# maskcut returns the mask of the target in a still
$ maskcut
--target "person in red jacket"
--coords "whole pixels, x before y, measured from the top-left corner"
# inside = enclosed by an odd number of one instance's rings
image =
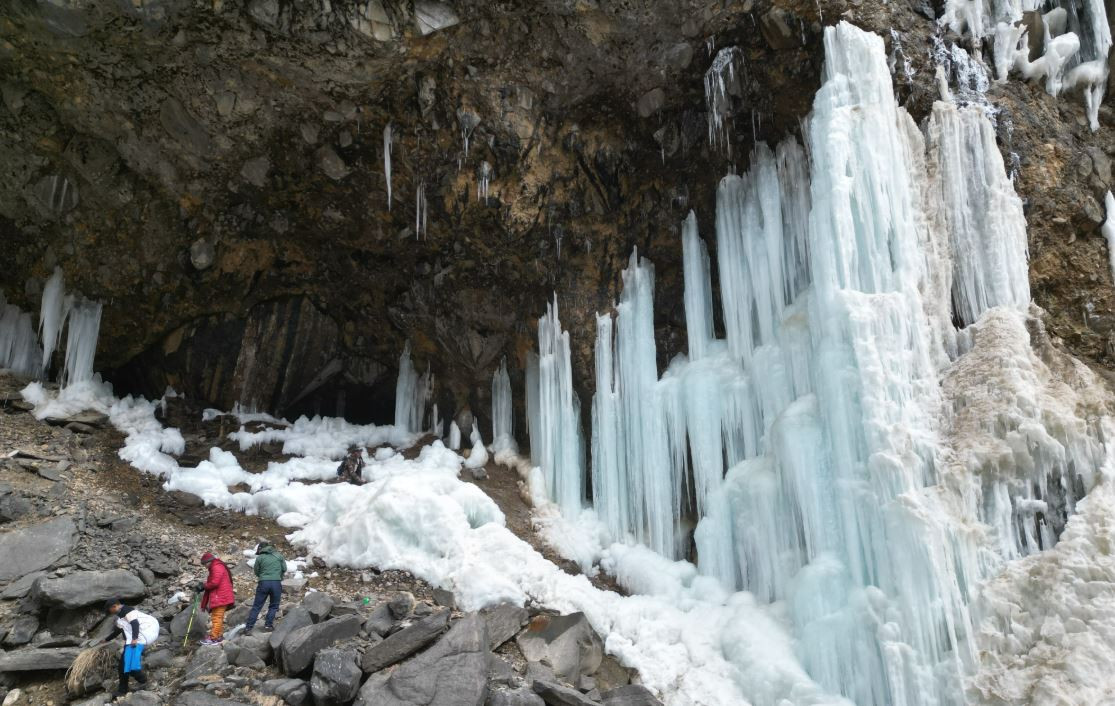
[[[230,573],[226,565],[211,553],[207,552],[201,556],[201,561],[208,569],[208,576],[203,585],[204,594],[201,603],[201,608],[209,612],[211,619],[211,629],[207,638],[203,640],[201,644],[206,645],[220,644],[223,640],[224,620],[226,612],[234,605],[235,595]]]

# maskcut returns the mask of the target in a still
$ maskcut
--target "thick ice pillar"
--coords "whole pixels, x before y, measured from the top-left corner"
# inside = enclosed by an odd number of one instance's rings
[[[569,339],[569,333],[561,329],[556,298],[538,324],[539,347],[538,368],[538,422],[536,428],[531,429],[532,457],[536,445],[538,462],[543,471],[551,501],[557,504],[565,514],[575,514],[581,511],[585,499],[584,460],[584,447],[580,426],[580,404],[573,392]]]

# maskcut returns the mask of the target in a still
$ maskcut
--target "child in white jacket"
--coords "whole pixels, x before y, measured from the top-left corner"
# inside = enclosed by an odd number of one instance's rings
[[[129,676],[134,676],[141,688],[147,685],[147,679],[142,670],[142,653],[145,647],[157,640],[160,629],[159,622],[155,617],[123,604],[119,599],[111,599],[104,604],[106,612],[116,617],[115,630],[104,640],[107,642],[122,634],[125,642],[121,658],[119,675],[120,681],[116,696],[121,697],[128,693]]]

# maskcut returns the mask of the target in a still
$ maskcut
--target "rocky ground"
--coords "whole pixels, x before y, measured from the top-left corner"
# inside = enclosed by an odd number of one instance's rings
[[[92,414],[65,425],[35,421],[19,398],[17,380],[0,375],[0,601],[0,678],[6,704],[106,703],[115,675],[92,675],[76,693],[67,692],[63,674],[83,645],[112,631],[99,606],[111,595],[131,600],[162,621],[161,639],[144,656],[152,680],[149,688],[126,699],[133,704],[398,704],[656,704],[642,687],[629,685],[634,676],[605,654],[600,640],[581,615],[557,616],[535,607],[499,606],[474,614],[455,609],[452,597],[405,572],[330,568],[319,558],[302,556],[271,521],[200,506],[191,495],[163,492],[156,480],[142,475],[116,458],[120,436]],[[197,557],[212,550],[231,566],[239,602],[229,618],[230,638],[221,647],[199,647],[205,614],[186,636],[190,610],[188,585],[203,574]],[[270,539],[288,559],[302,558],[301,572],[284,580],[284,610],[274,633],[239,634],[255,586],[247,554],[259,539]],[[510,528],[540,546],[509,470],[492,466],[480,483],[504,508]],[[182,405],[168,409],[168,423],[181,423],[187,440],[186,460],[222,440],[222,421],[200,424],[200,415]],[[262,468],[278,451],[265,448],[245,453],[230,445],[246,468]]]

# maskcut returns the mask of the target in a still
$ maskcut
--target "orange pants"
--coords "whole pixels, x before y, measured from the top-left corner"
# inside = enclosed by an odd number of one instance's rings
[[[222,639],[223,634],[225,614],[228,606],[214,607],[210,612],[211,624],[210,639],[214,640],[218,640]]]

